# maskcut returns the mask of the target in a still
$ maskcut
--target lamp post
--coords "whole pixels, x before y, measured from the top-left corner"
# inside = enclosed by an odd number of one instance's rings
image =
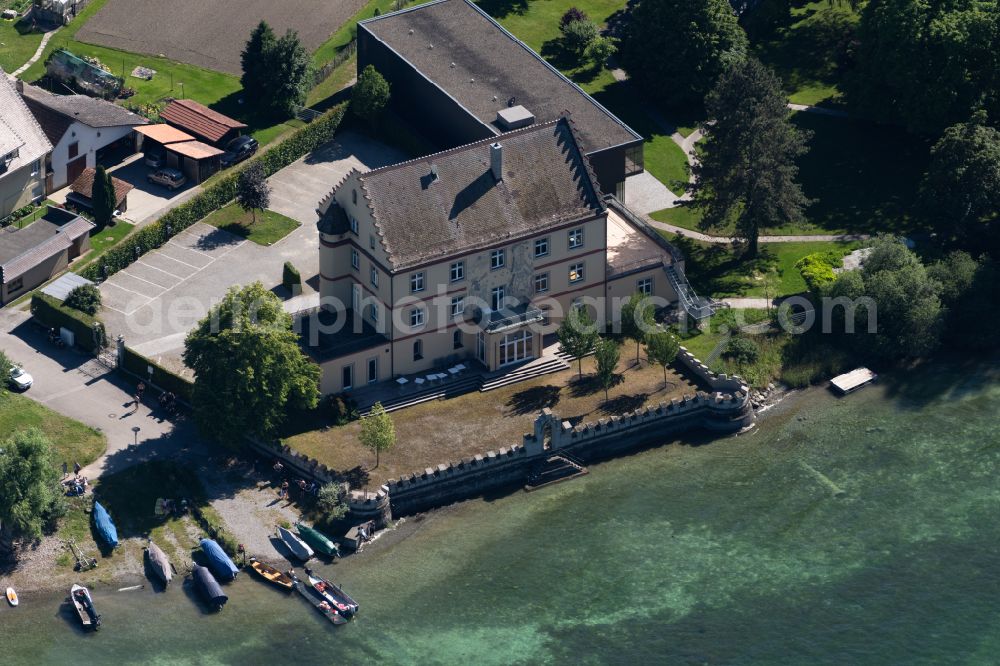
[[[134,434],[134,441],[133,448],[137,447],[137,436],[141,429],[139,426],[134,426],[132,427],[132,431]]]

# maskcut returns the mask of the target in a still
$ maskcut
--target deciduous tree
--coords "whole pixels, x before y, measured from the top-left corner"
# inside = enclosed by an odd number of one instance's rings
[[[393,421],[380,402],[376,402],[369,413],[361,418],[361,427],[359,435],[360,443],[376,454],[376,469],[379,465],[379,453],[388,450],[396,444],[396,435]]]
[[[571,357],[578,360],[578,376],[582,378],[582,358],[592,350],[598,338],[597,326],[584,307],[571,307],[557,331],[557,336],[563,351]]]
[[[661,366],[664,374],[664,389],[667,385],[667,377],[666,372],[667,366],[673,363],[679,351],[679,343],[673,335],[666,331],[660,331],[647,336],[645,340],[645,345],[648,359]]]
[[[85,284],[73,288],[67,295],[64,301],[65,306],[72,308],[93,316],[100,310],[102,303],[100,290],[94,284]]]
[[[379,72],[371,65],[367,65],[359,76],[352,95],[351,108],[352,112],[360,118],[370,123],[375,121],[389,102],[391,93],[391,86]]]
[[[988,126],[985,112],[978,112],[967,122],[948,127],[931,150],[931,160],[921,188],[922,209],[935,221],[953,223],[961,235],[976,236],[982,231],[982,223],[1000,216],[1000,131]]]
[[[270,436],[285,419],[289,408],[308,409],[316,406],[318,399],[319,368],[304,355],[299,346],[297,336],[292,330],[292,317],[283,311],[281,301],[258,281],[244,287],[232,287],[220,303],[211,310],[186,337],[183,361],[195,374],[193,403],[196,420],[205,434],[226,444],[237,445],[245,435]]]
[[[707,100],[708,115],[715,120],[706,130],[703,154],[693,169],[696,180],[693,190],[693,206],[703,211],[702,225],[706,228],[723,227],[735,219],[737,236],[746,242],[749,257],[756,256],[758,237],[765,226],[799,222],[809,201],[796,181],[798,170],[796,158],[805,153],[808,135],[790,123],[784,95],[778,77],[755,58],[748,57],[723,75]]]
[[[589,20],[576,20],[568,23],[560,28],[563,34],[564,41],[569,51],[578,56],[583,54],[588,45],[592,43],[599,35],[599,28],[596,23]]]
[[[605,398],[607,402],[609,388],[615,384],[617,377],[615,370],[620,359],[620,348],[618,343],[609,338],[599,338],[595,345],[596,372],[598,381],[605,392]]]
[[[258,161],[252,161],[240,171],[237,182],[237,202],[243,210],[252,212],[252,224],[256,219],[255,214],[257,209],[264,211],[270,204],[270,195],[271,189],[266,179],[263,167]]]
[[[33,428],[15,433],[0,443],[0,552],[11,550],[13,539],[20,537],[32,539],[40,537],[47,521],[61,510],[62,500],[55,463],[52,459],[50,442],[41,431]]]
[[[584,49],[584,58],[589,61],[595,69],[600,69],[617,51],[617,45],[615,40],[609,37],[597,36]]]
[[[620,319],[621,333],[624,337],[636,342],[636,365],[639,364],[640,345],[645,339],[648,332],[652,331],[655,325],[654,314],[654,308],[649,299],[640,293],[635,293],[622,306]]]
[[[746,56],[748,48],[747,38],[727,0],[641,0],[631,11],[631,17],[622,47],[622,58],[625,69],[647,94],[657,101],[672,107],[701,107],[705,97],[725,70]]]

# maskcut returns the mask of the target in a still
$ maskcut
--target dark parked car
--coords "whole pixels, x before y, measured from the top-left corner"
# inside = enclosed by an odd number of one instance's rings
[[[144,161],[147,166],[158,169],[165,166],[165,155],[161,152],[147,152],[144,156]]]
[[[229,167],[249,157],[255,153],[259,146],[258,141],[249,136],[239,136],[230,141],[227,145],[224,153],[221,158],[222,167]]]

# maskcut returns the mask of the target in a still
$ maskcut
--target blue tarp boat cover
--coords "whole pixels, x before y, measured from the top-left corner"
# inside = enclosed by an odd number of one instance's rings
[[[239,570],[221,547],[214,540],[205,538],[200,541],[201,547],[207,558],[210,567],[217,577],[223,580],[234,580],[239,572]]]
[[[110,516],[104,507],[100,503],[95,501],[93,509],[94,522],[98,532],[103,540],[110,546],[114,548],[118,546],[119,542],[116,528]]]
[[[193,578],[198,588],[208,601],[214,605],[221,608],[228,600],[221,587],[208,569],[199,565],[195,564],[192,571]]]

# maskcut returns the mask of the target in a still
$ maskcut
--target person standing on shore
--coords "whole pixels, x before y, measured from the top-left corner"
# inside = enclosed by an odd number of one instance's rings
[[[74,462],[74,475],[79,475],[80,472],[82,468],[78,462]]]

